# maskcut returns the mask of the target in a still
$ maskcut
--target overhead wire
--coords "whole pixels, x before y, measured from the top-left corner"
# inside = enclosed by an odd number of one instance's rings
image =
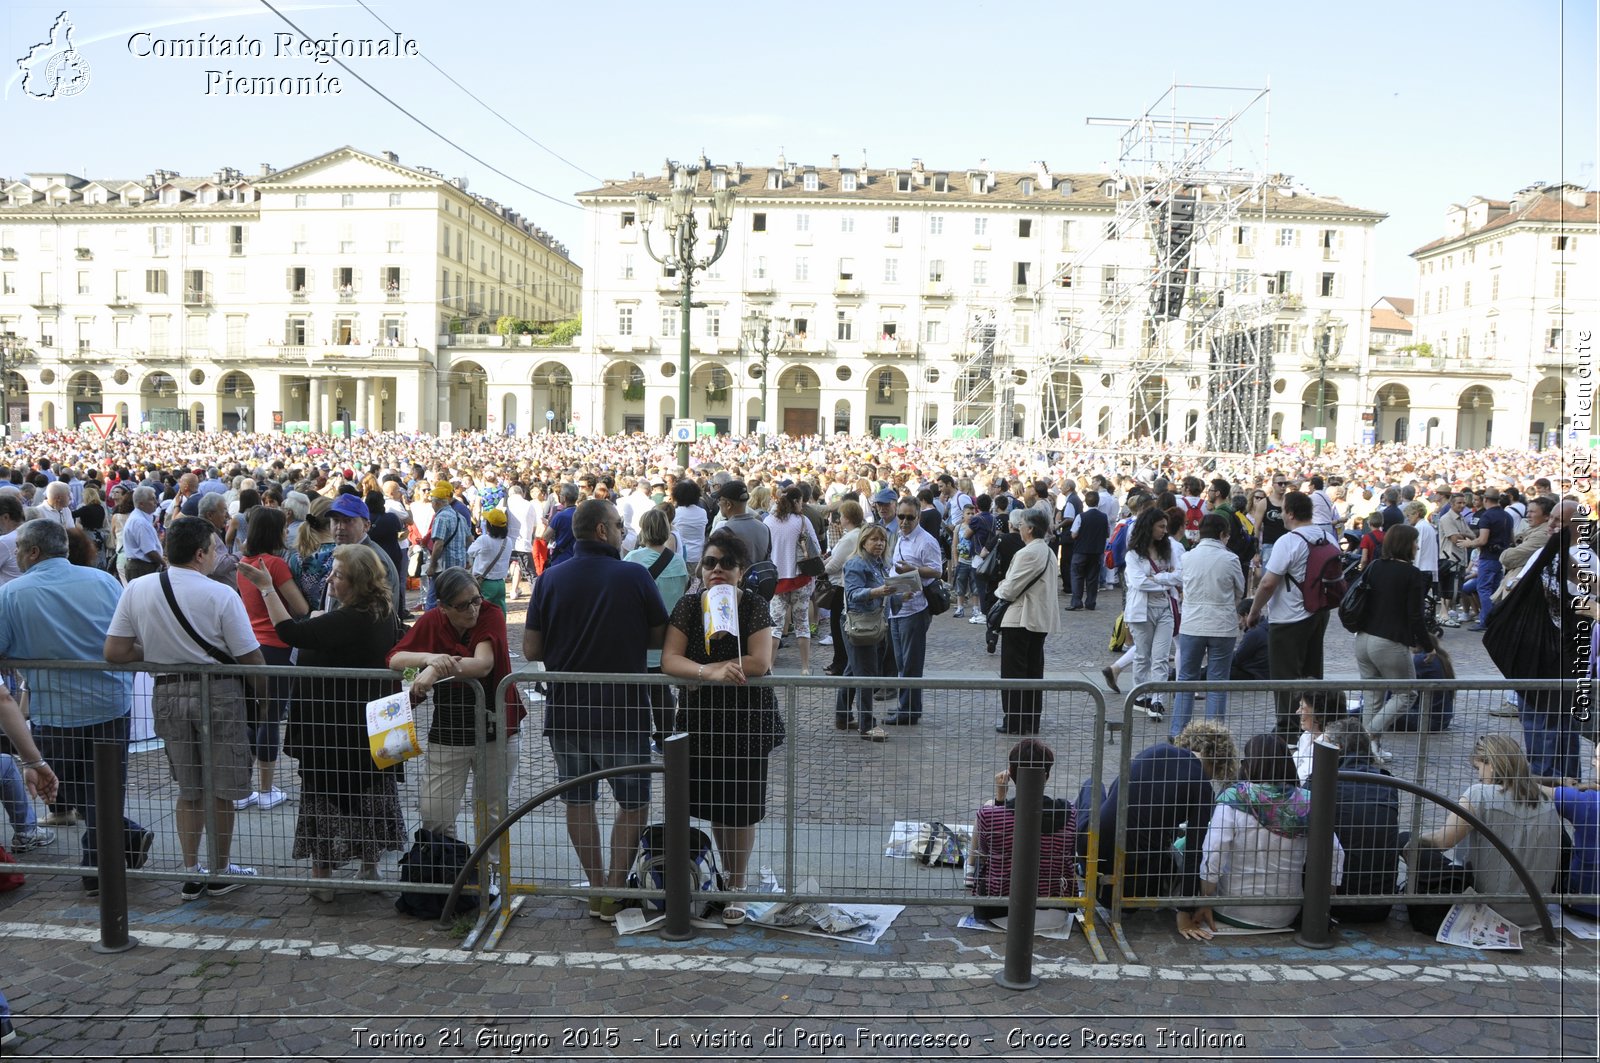
[[[419,53],[419,57],[443,77],[511,129],[540,149],[579,172],[599,183],[604,183],[602,178],[569,159],[532,136],[485,101],[424,54]],[[356,0],[370,15],[392,33],[398,32],[363,0]]]
[[[417,124],[468,158],[519,187],[551,202],[571,209],[584,210],[582,206],[538,189],[502,170],[456,142],[410,111],[359,74],[339,58],[329,56],[332,62],[383,100]],[[315,40],[268,0],[260,0],[262,5],[307,40]]]

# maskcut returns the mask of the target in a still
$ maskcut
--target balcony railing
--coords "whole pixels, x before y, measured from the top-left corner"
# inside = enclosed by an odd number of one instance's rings
[[[390,289],[385,292],[386,303],[396,303],[403,302],[406,297],[405,293],[397,289]]]
[[[293,291],[290,295],[291,302],[302,304],[308,302],[308,293],[301,291]]]
[[[866,342],[863,353],[867,357],[902,357],[917,354],[917,345],[914,340],[892,337],[881,337],[877,340]]]
[[[356,293],[352,290],[342,290],[338,292],[338,302],[347,304],[356,302]]]
[[[185,289],[183,303],[188,306],[209,306],[213,303],[209,292],[197,289]]]
[[[929,281],[923,287],[922,298],[932,300],[948,300],[953,298],[953,287],[941,281]]]
[[[863,285],[861,281],[850,278],[840,278],[834,286],[835,297],[860,299],[863,295]]]

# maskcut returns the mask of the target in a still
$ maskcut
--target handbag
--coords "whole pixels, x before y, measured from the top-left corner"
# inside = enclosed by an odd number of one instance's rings
[[[1570,531],[1564,528],[1560,534],[1551,536],[1532,565],[1503,600],[1492,611],[1483,636],[1484,648],[1502,675],[1509,679],[1554,678],[1576,674],[1575,670],[1563,667],[1576,662],[1564,659],[1563,649],[1575,651],[1571,638],[1563,639],[1561,631],[1551,617],[1545,582],[1546,569],[1555,563],[1564,582]],[[1562,617],[1570,623],[1571,614],[1563,607]],[[1564,606],[1568,596],[1562,594]]]
[[[842,587],[833,583],[825,573],[817,580],[813,594],[813,601],[817,608],[832,611],[836,610],[840,607],[843,594]]]
[[[797,571],[799,575],[819,579],[825,575],[825,567],[822,558],[816,554],[806,533],[806,529],[802,527],[797,550]]]
[[[483,573],[474,572],[473,577],[477,587],[481,590],[487,578],[487,572],[497,566],[503,558],[510,545],[509,539],[503,539],[501,548],[490,563],[486,565]]]
[[[1013,602],[1012,600],[998,598],[986,615],[987,625],[991,630],[997,630],[1001,627],[1005,613]],[[1018,593],[1016,600],[1020,600],[1045,573],[1049,569],[1045,567]]]
[[[871,612],[845,611],[841,624],[844,635],[851,644],[859,646],[880,644],[887,635],[888,625],[884,610],[880,608]]]
[[[1357,633],[1361,631],[1365,623],[1369,605],[1368,575],[1375,566],[1369,565],[1348,588],[1338,607],[1339,620],[1347,631]]]
[[[972,570],[975,574],[986,578],[990,576],[994,570],[998,557],[998,552],[995,546],[991,546],[989,550],[981,555],[972,562]]]
[[[930,583],[923,586],[923,592],[927,605],[927,611],[932,616],[942,615],[950,609],[950,595],[947,587],[942,579],[936,579]]]

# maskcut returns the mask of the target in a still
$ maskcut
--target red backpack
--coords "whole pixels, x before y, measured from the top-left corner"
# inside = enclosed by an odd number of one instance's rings
[[[1204,503],[1197,499],[1191,507],[1188,496],[1179,496],[1178,501],[1179,505],[1184,511],[1184,517],[1183,538],[1186,544],[1193,544],[1199,542],[1199,528],[1201,521],[1205,515]]]
[[[1337,544],[1326,539],[1315,542],[1296,531],[1295,535],[1308,544],[1305,581],[1301,583],[1285,572],[1289,583],[1301,590],[1306,612],[1313,614],[1336,609],[1349,589],[1345,578],[1342,553]]]

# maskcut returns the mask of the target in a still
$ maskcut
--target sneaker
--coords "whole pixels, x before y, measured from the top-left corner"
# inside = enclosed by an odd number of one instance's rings
[[[962,618],[964,614],[964,611],[962,607],[958,607],[953,610],[952,616],[957,619]]]
[[[20,1040],[20,1036],[10,1018],[2,1018],[0,1022],[0,1047],[11,1046]]]
[[[40,826],[36,826],[29,830],[14,833],[11,849],[13,853],[20,854],[52,844],[57,836],[55,831]]]
[[[1462,625],[1460,620],[1451,615],[1441,621],[1442,626],[1450,628],[1460,628]]]
[[[100,892],[99,881],[97,877],[83,877],[81,881],[85,898],[91,900],[98,899]]]
[[[1489,715],[1496,717],[1511,718],[1520,718],[1520,708],[1507,698],[1489,710]]]
[[[180,898],[186,902],[198,900],[206,895],[206,882],[197,880],[190,880],[183,883],[180,890]],[[190,869],[190,873],[205,873],[203,868]]]
[[[155,835],[150,830],[144,830],[140,833],[136,846],[125,854],[126,865],[128,869],[137,870],[145,867],[149,860],[155,839]]]
[[[615,923],[618,913],[627,906],[625,901],[619,899],[606,897],[595,897],[590,899],[588,907],[588,913],[591,918],[595,918],[607,923]]]
[[[862,733],[861,737],[866,740],[874,742],[882,742],[887,740],[887,734],[882,727],[874,727],[871,729]]]
[[[1164,707],[1162,703],[1158,701],[1149,701],[1144,707],[1147,717],[1154,721],[1160,721],[1164,719]]]
[[[834,643],[831,634],[824,634],[815,640],[818,646],[832,646]]]
[[[254,806],[258,803],[260,796],[258,792],[252,792],[247,796],[236,800],[232,803],[236,811],[242,811]]]
[[[71,826],[82,821],[82,817],[76,808],[67,808],[56,812],[52,812],[38,822],[42,825],[49,826]]]
[[[1395,758],[1393,753],[1383,748],[1376,742],[1372,742],[1370,747],[1374,757],[1383,762],[1390,762]]]
[[[275,787],[266,793],[257,795],[257,807],[263,810],[271,809],[282,803],[287,799],[285,794]]]
[[[975,611],[969,619],[967,623],[976,625],[985,623],[985,617],[980,613]]]
[[[224,896],[249,884],[240,882],[218,882],[208,884],[206,888],[207,895],[211,897],[217,897]],[[224,873],[232,875],[247,876],[257,876],[257,869],[230,864]]]

